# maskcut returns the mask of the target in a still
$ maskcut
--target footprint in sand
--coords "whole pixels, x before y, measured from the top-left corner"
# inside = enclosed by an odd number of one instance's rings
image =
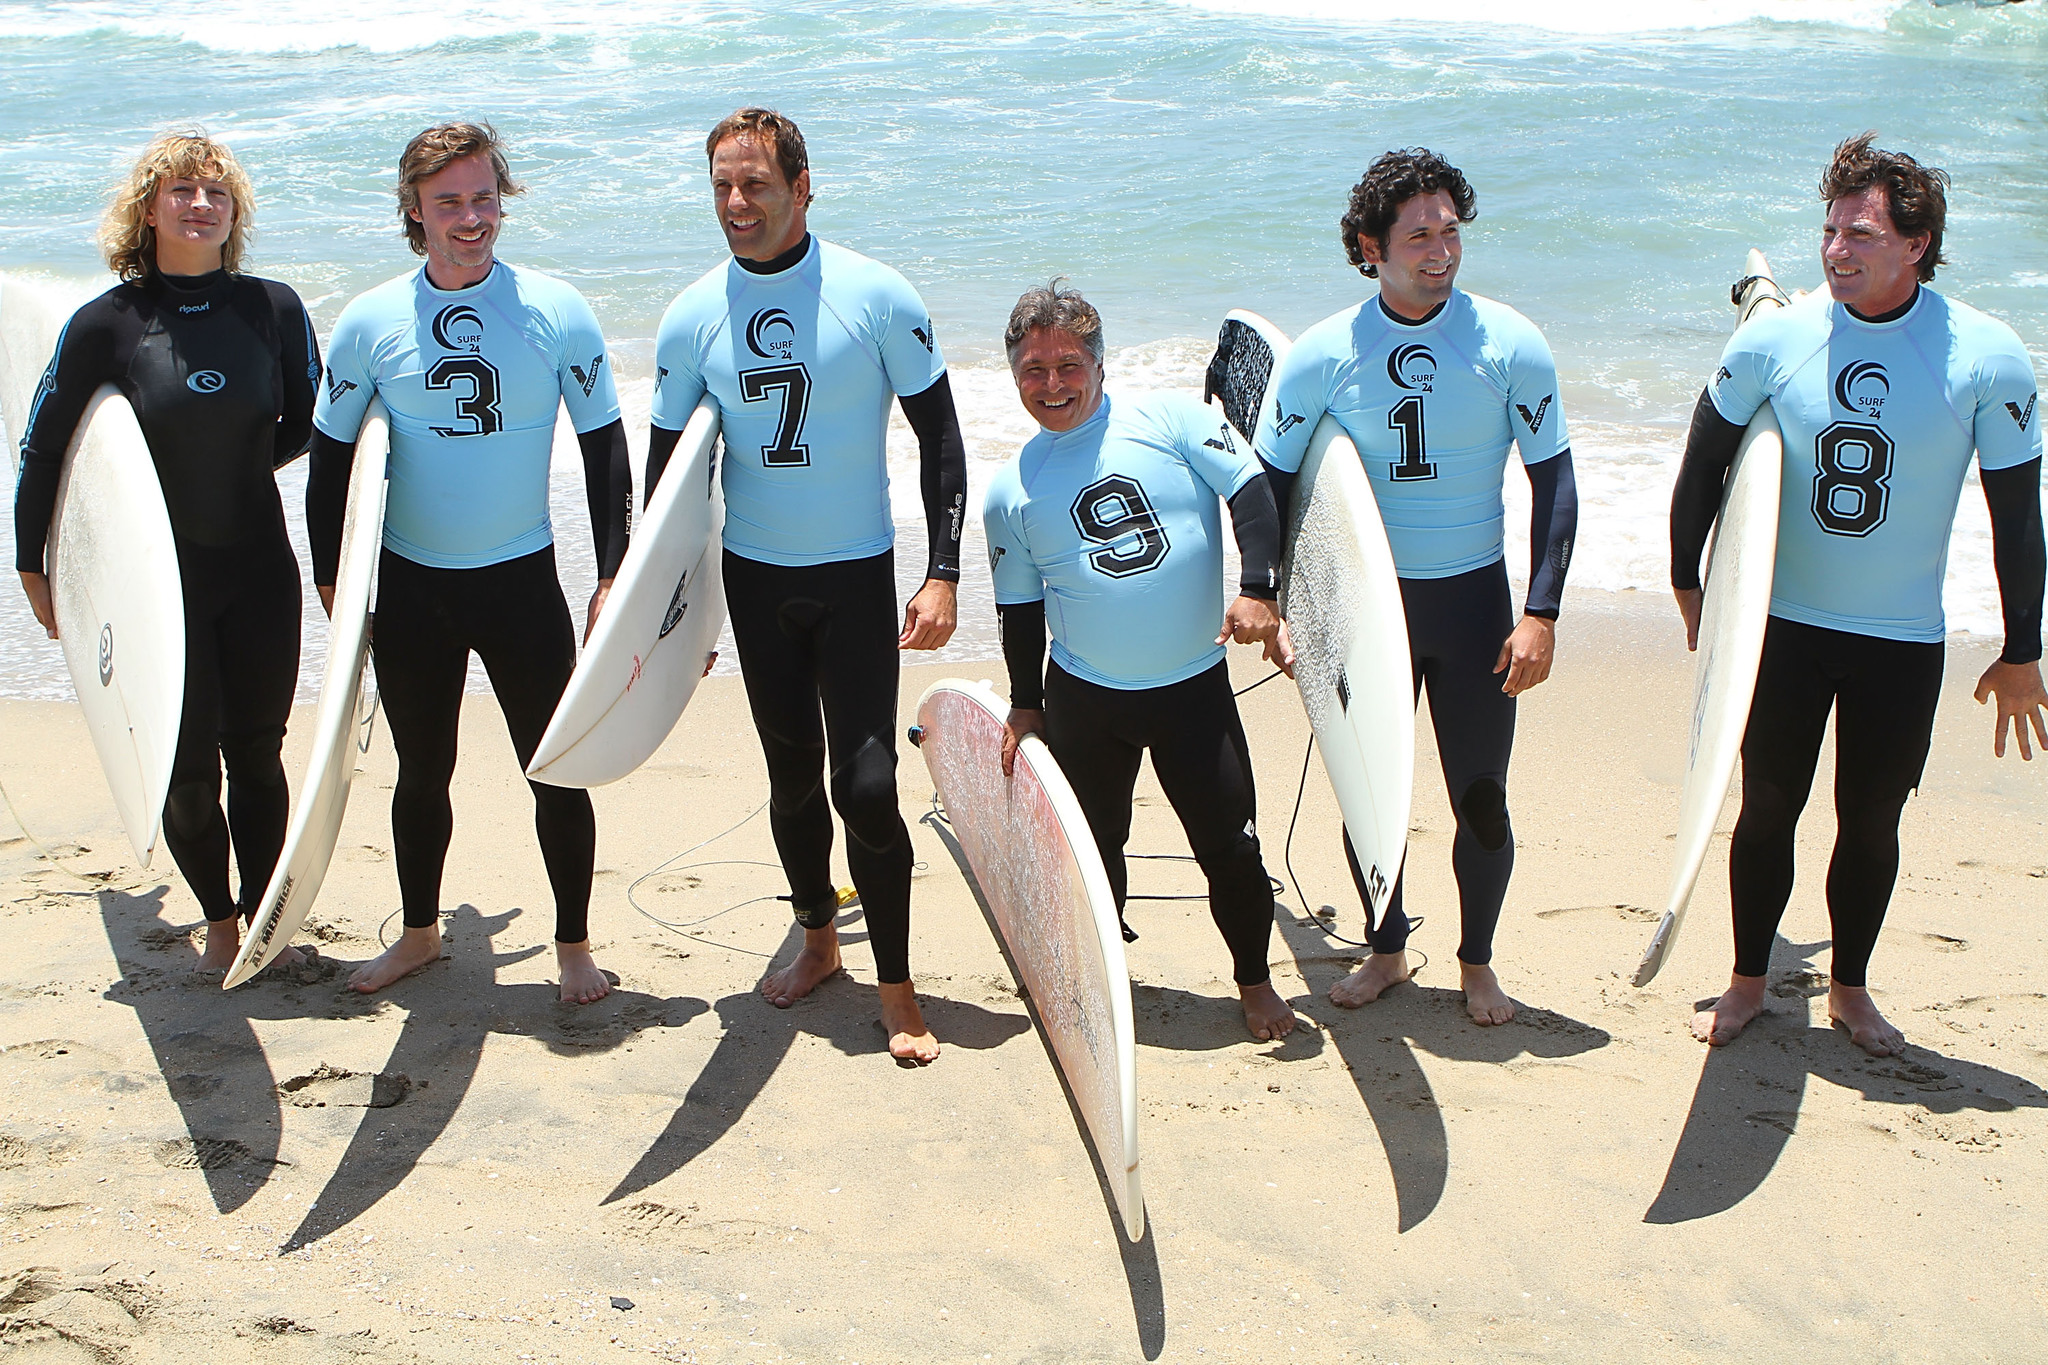
[[[310,1073],[288,1079],[277,1086],[279,1096],[294,1106],[308,1108],[329,1107],[389,1108],[401,1103],[415,1086],[404,1073],[356,1073],[323,1064]]]

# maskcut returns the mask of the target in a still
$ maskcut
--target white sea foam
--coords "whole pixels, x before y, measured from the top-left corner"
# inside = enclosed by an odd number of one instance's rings
[[[1637,0],[1574,0],[1570,3],[1531,4],[1526,0],[1438,0],[1423,16],[1413,5],[1379,0],[1176,0],[1192,9],[1379,27],[1392,26],[1442,28],[1507,26],[1577,34],[1616,34],[1706,30],[1762,21],[1827,25],[1881,31],[1893,13],[1909,4],[1924,4],[1928,0],[1667,0],[1652,6]]]

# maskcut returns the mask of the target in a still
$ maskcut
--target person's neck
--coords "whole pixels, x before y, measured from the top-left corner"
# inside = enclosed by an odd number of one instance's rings
[[[457,292],[474,287],[489,278],[495,267],[495,258],[488,259],[479,267],[460,267],[430,256],[425,266],[425,273],[429,283],[436,289],[446,292]]]
[[[1412,304],[1396,300],[1383,288],[1379,296],[1379,304],[1382,310],[1390,319],[1405,325],[1420,325],[1430,321],[1440,314],[1449,302],[1448,298],[1429,305]],[[1408,311],[1411,307],[1419,311]]]
[[[1909,312],[1917,302],[1921,287],[1916,280],[1903,301],[1888,308],[1868,312],[1851,305],[1843,305],[1857,320],[1871,324],[1881,324],[1899,320]]]
[[[758,260],[738,256],[734,258],[741,267],[751,273],[760,274],[776,274],[791,268],[801,261],[808,253],[812,243],[811,235],[806,229],[799,236],[796,242],[785,250],[766,260]]]
[[[159,239],[155,256],[156,268],[159,274],[172,277],[200,277],[223,270],[223,253],[220,248],[192,247]]]

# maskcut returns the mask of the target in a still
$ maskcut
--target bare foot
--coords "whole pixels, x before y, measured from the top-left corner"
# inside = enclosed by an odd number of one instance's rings
[[[589,1004],[611,993],[612,982],[595,963],[586,940],[575,943],[556,942],[560,983],[560,1002],[566,1004]]]
[[[1887,1021],[1878,1010],[1867,988],[1848,986],[1838,982],[1830,982],[1828,1007],[1831,1024],[1846,1030],[1855,1044],[1871,1055],[1880,1057],[1901,1055],[1907,1045],[1903,1033]]]
[[[223,921],[206,921],[204,948],[194,970],[201,973],[226,972],[231,968],[240,948],[240,923],[239,917],[231,916]]]
[[[879,983],[878,988],[881,999],[881,1023],[888,1036],[891,1055],[899,1060],[924,1065],[936,1060],[940,1052],[940,1045],[925,1023],[915,995],[914,983],[907,980],[900,983]]]
[[[821,929],[806,929],[803,947],[794,961],[788,966],[765,976],[760,983],[760,992],[778,1008],[785,1008],[808,995],[816,987],[841,969],[836,927],[828,925]]]
[[[400,938],[376,958],[353,973],[349,982],[349,988],[364,994],[373,993],[438,960],[440,956],[441,937],[437,922],[421,928],[406,927]]]
[[[1731,1041],[1763,1011],[1766,977],[1733,975],[1728,989],[1711,1007],[1695,1014],[1691,1023],[1691,1032],[1697,1039],[1719,1047]]]
[[[1461,979],[1468,1015],[1479,1026],[1494,1026],[1509,1022],[1515,1015],[1515,1004],[1502,989],[1490,965],[1474,965],[1460,961]]]
[[[1391,987],[1411,979],[1412,971],[1408,965],[1404,949],[1390,953],[1374,953],[1360,967],[1330,988],[1329,997],[1333,1003],[1345,1008],[1355,1008],[1373,1002]]]
[[[1291,1032],[1296,1024],[1296,1015],[1268,981],[1257,985],[1239,987],[1242,1006],[1248,1027],[1255,1038],[1265,1041],[1277,1041]]]

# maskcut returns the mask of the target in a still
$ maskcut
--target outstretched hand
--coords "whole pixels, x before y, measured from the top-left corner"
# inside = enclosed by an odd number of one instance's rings
[[[1273,601],[1241,594],[1226,609],[1221,629],[1214,643],[1221,645],[1231,641],[1242,644],[1259,643],[1264,646],[1263,658],[1293,678],[1295,657],[1289,632]]]
[[[2008,727],[2015,735],[2022,760],[2032,761],[2029,730],[2031,724],[2034,742],[2048,753],[2048,697],[2039,663],[2013,664],[2001,660],[1993,663],[1982,675],[1975,690],[1975,698],[1980,705],[1995,696],[1997,701],[1994,737],[1994,754],[2001,758],[2005,755]]]
[[[1006,718],[1001,747],[1001,767],[1005,777],[1013,775],[1016,755],[1024,736],[1035,734],[1043,738],[1045,727],[1043,710],[1012,708]]]
[[[1514,697],[1546,680],[1550,674],[1555,646],[1555,622],[1547,618],[1525,615],[1502,646],[1493,673],[1507,672],[1502,689],[1507,696]]]
[[[918,650],[934,650],[942,647],[950,640],[957,624],[957,584],[945,580],[928,578],[906,608],[904,625],[899,637],[899,649]]]

